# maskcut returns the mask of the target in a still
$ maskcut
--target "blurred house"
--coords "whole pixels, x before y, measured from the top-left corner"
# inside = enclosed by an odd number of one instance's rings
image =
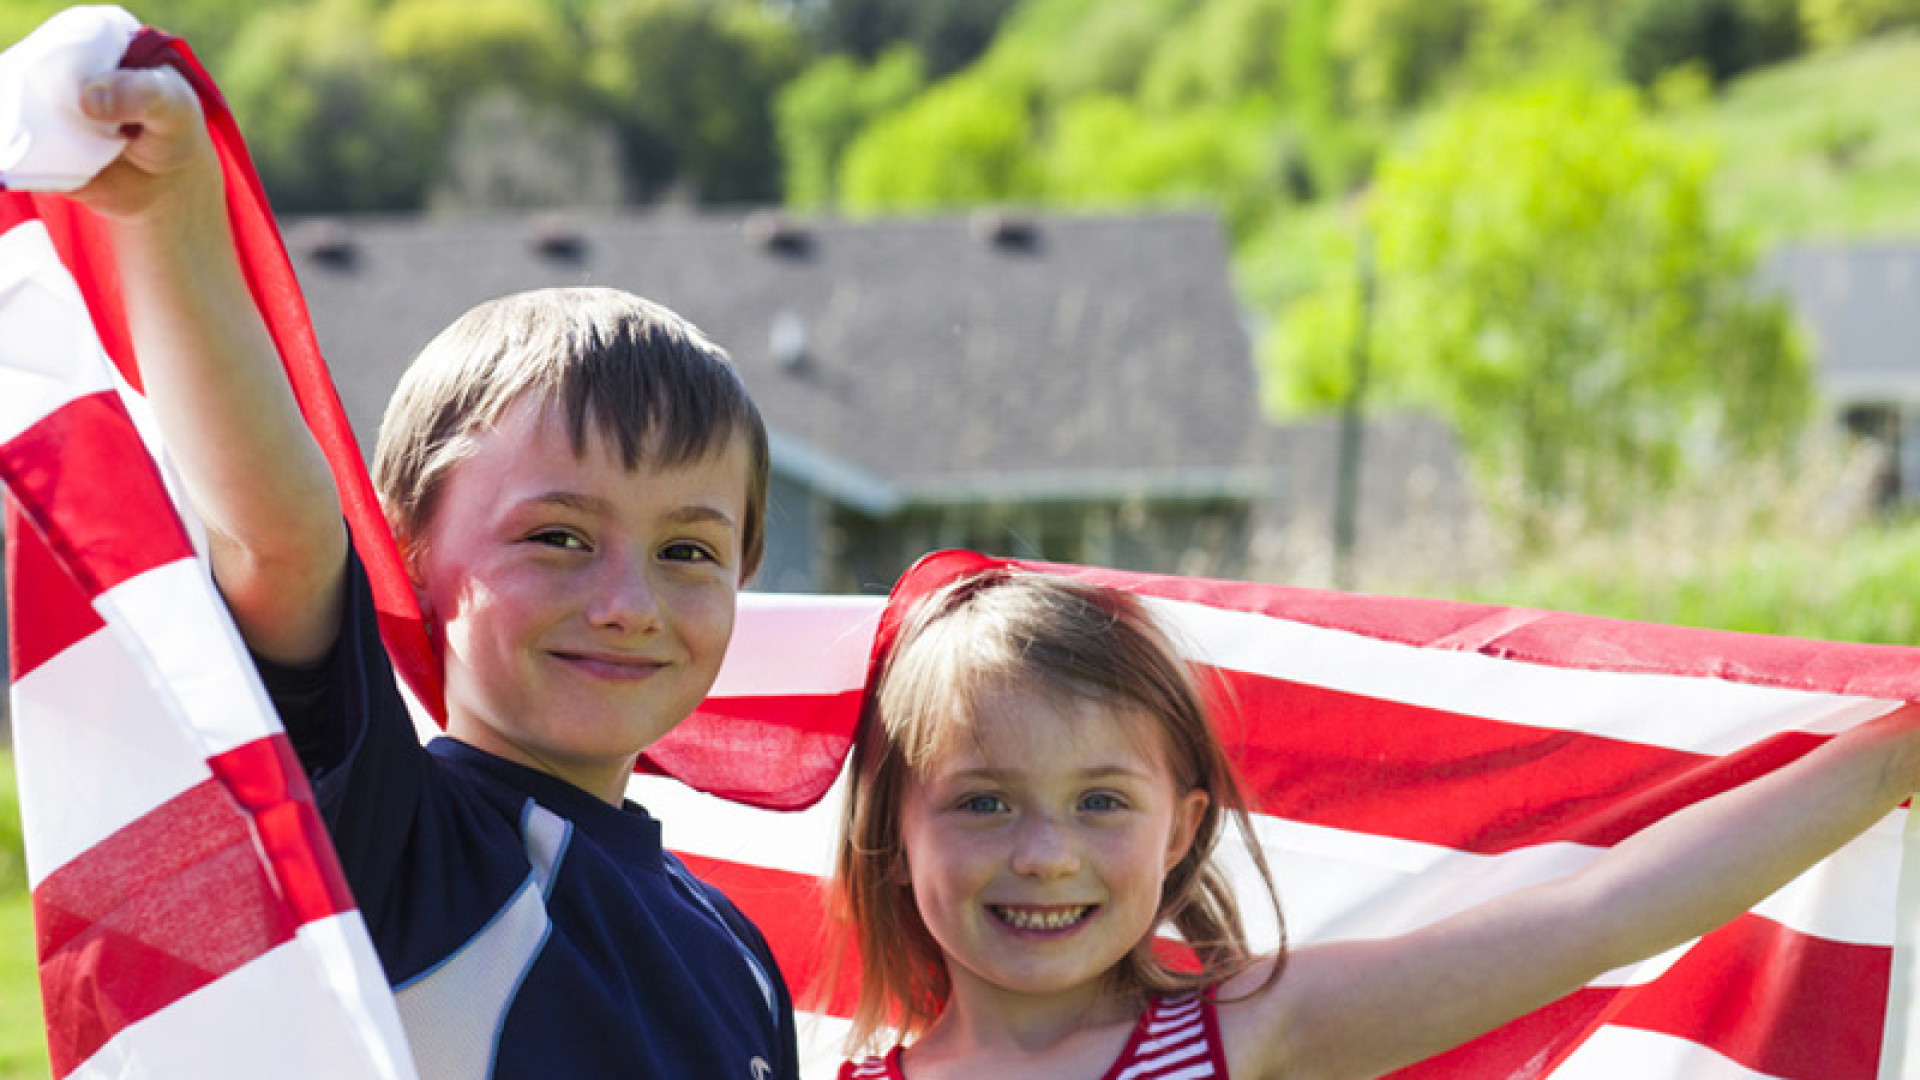
[[[1175,573],[1323,585],[1337,580],[1332,538],[1340,433],[1333,419],[1276,426],[1262,417],[1251,349],[1217,220],[1204,213],[1084,216],[980,214],[880,222],[798,221],[767,212],[734,216],[620,215],[488,219],[370,218],[287,221],[284,234],[326,356],[364,452],[371,452],[383,407],[403,367],[431,336],[477,301],[536,286],[605,283],[672,306],[729,349],[770,425],[773,458],[768,555],[755,587],[777,591],[881,592],[921,553],[944,547]],[[1402,582],[1458,572],[1471,543],[1474,508],[1451,431],[1433,418],[1395,415],[1365,425],[1351,580]]]
[[[773,463],[768,558],[756,585],[777,591],[882,592],[918,554],[948,546],[1120,567],[1228,576],[1288,577],[1300,545],[1274,538],[1302,528],[1331,499],[1332,426],[1276,427],[1261,417],[1256,375],[1219,225],[1209,213],[1173,213],[1101,217],[996,213],[860,222],[796,219],[766,211],[734,216],[585,214],[528,218],[358,218],[288,222],[286,236],[321,342],[364,450],[370,451],[382,408],[402,367],[435,332],[477,301],[525,288],[573,284],[616,285],[664,303],[689,318],[732,353],[771,428]],[[1431,422],[1383,420],[1369,448],[1362,544],[1408,520],[1401,504],[1411,496],[1439,515],[1457,519],[1469,506],[1450,436]]]
[[[1762,270],[1762,281],[1785,295],[1813,349],[1817,387],[1827,407],[1849,431],[1885,449],[1878,492],[1883,503],[1920,504],[1920,245],[1871,245],[1791,248],[1775,253]]]

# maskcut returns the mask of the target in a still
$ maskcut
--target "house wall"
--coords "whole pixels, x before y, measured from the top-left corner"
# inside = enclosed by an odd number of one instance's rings
[[[885,593],[900,574],[925,553],[949,548],[965,548],[998,555],[1162,573],[1233,577],[1247,570],[1252,509],[1241,500],[1152,501],[1146,500],[915,508],[879,521],[846,511],[834,515],[832,529],[840,554],[822,586],[828,592]]]
[[[821,541],[828,535],[828,514],[823,497],[777,471],[770,477],[768,501],[766,551],[761,568],[751,585],[756,590],[770,592],[820,592],[821,569],[825,562]]]

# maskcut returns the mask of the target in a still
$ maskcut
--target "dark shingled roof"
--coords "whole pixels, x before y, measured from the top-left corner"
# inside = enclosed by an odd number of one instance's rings
[[[319,335],[364,448],[369,453],[381,410],[400,369],[430,336],[476,301],[548,284],[605,284],[625,288],[675,308],[731,351],[775,433],[776,453],[858,505],[1053,494],[1258,493],[1266,484],[1255,455],[1259,396],[1219,225],[1209,213],[1179,213],[1099,217],[975,215],[865,222],[795,220],[766,211],[730,216],[585,214],[529,219],[362,218],[288,223],[288,241]]]

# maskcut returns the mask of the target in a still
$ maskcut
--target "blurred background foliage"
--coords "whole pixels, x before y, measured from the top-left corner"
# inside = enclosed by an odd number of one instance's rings
[[[1365,348],[1367,404],[1431,408],[1459,432],[1505,535],[1494,577],[1437,587],[1550,606],[1817,635],[1911,638],[1910,615],[1830,623],[1770,588],[1704,573],[1789,565],[1785,547],[1801,532],[1811,578],[1853,574],[1894,589],[1911,547],[1908,523],[1863,511],[1819,534],[1792,515],[1715,532],[1713,560],[1630,553],[1679,504],[1712,518],[1716,492],[1757,483],[1806,486],[1808,456],[1845,457],[1819,445],[1809,358],[1786,312],[1748,289],[1757,261],[1780,244],[1920,234],[1920,0],[145,0],[137,15],[187,36],[232,99],[275,204],[284,212],[478,212],[569,206],[762,205],[857,217],[1005,204],[1087,212],[1204,205],[1220,213],[1274,413],[1288,416],[1337,408],[1358,389],[1354,356]],[[1752,608],[1769,595],[1796,611],[1769,623],[1746,612],[1655,605],[1694,589]],[[0,42],[19,36],[60,3],[10,0],[0,7]],[[1570,535],[1619,550],[1574,570]],[[1829,593],[1871,607],[1874,590],[1831,579]],[[1367,584],[1412,592],[1414,580]]]

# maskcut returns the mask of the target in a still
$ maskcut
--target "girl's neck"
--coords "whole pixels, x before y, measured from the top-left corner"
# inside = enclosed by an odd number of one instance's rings
[[[1009,991],[956,979],[946,1009],[916,1042],[916,1048],[931,1055],[973,1058],[980,1054],[1009,1057],[1040,1055],[1062,1048],[1077,1036],[1119,1031],[1122,1041],[1134,1023],[1144,1002],[1136,995],[1117,993],[1106,980],[1058,993],[1038,994]]]

